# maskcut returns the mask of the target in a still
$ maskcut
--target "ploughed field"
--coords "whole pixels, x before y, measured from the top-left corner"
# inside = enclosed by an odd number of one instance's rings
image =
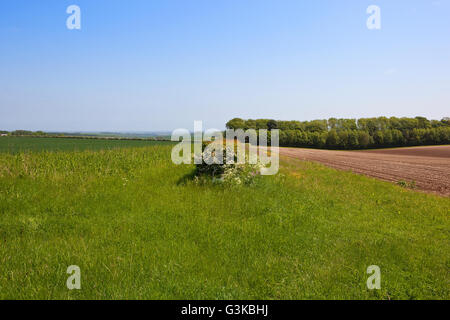
[[[418,189],[431,192],[446,196],[450,196],[450,146],[427,146],[425,147],[417,147],[355,151],[343,151],[310,149],[290,148],[280,148],[280,154],[300,159],[319,162],[333,168],[347,170],[388,181],[398,182],[401,181],[409,182],[414,181]]]

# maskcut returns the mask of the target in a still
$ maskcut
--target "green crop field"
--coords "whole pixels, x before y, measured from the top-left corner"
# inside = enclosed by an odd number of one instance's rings
[[[449,221],[450,199],[408,190],[389,183],[299,160],[283,159],[279,175],[263,177],[252,186],[228,186],[213,184],[196,184],[187,178],[194,169],[193,165],[175,165],[170,161],[171,144],[134,141],[72,140],[25,138],[0,138],[0,194],[0,299],[11,299],[247,299],[449,299],[449,268],[450,264]],[[67,268],[70,264],[81,267],[81,290],[67,290]],[[381,290],[368,290],[366,268],[377,264],[381,270]]]
[[[133,140],[116,140],[85,138],[67,138],[33,137],[0,137],[0,152],[17,153],[27,151],[73,151],[110,149],[122,147],[139,147],[166,144],[173,144],[169,141]]]

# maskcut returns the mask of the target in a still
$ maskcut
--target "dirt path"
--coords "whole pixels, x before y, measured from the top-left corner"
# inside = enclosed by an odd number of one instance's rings
[[[436,193],[446,196],[450,196],[450,146],[431,146],[429,147],[420,147],[355,151],[340,151],[294,148],[280,148],[280,154],[299,159],[319,162],[336,169],[347,170],[388,181],[397,182],[401,180],[409,182],[414,180],[418,189]]]

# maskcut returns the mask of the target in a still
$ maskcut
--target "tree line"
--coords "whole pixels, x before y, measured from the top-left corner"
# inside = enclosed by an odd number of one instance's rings
[[[16,130],[11,132],[3,130],[0,130],[0,134],[6,134],[12,136],[45,136],[48,134],[42,131],[36,131],[20,130]]]
[[[388,117],[377,117],[373,118],[347,119],[331,118],[327,120],[299,121],[280,121],[269,119],[246,119],[234,118],[226,123],[227,129],[257,129],[280,129],[280,146],[338,149],[358,149],[388,147],[415,146],[427,145],[450,144],[450,118],[446,117],[441,120],[429,120],[424,117],[406,118]]]

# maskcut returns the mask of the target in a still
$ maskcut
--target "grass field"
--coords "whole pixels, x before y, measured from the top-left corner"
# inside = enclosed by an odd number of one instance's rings
[[[128,148],[55,152],[0,153],[0,298],[50,299],[140,299],[449,299],[449,268],[450,264],[449,221],[450,199],[407,190],[389,183],[294,159],[282,158],[280,175],[264,177],[253,186],[197,185],[184,178],[192,172],[193,166],[175,166],[170,160],[171,145],[157,143],[141,148],[133,148],[135,142],[127,142]],[[72,150],[86,147],[68,147],[65,140],[45,141],[38,147],[25,147],[31,141],[24,139],[11,142],[20,146],[0,147],[3,151],[29,149]],[[68,265],[78,265],[81,269],[81,290],[67,290],[66,284]],[[381,269],[381,289],[370,291],[366,286],[368,265],[378,265]],[[85,144],[83,139],[69,142]]]

